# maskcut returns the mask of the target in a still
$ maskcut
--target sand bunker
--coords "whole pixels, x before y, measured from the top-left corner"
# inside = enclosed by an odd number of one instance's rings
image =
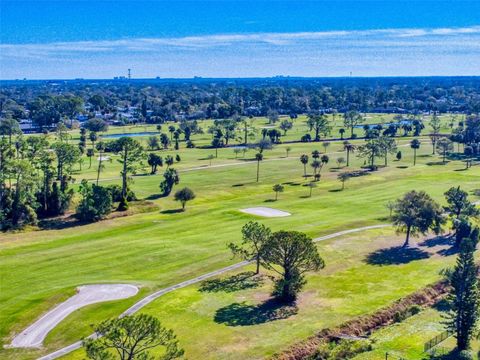
[[[254,207],[252,208],[240,209],[240,211],[248,214],[266,217],[283,217],[290,216],[291,214],[287,212],[271,208],[265,207]]]
[[[110,157],[108,156],[100,156],[102,157],[98,157],[97,160],[98,161],[106,161],[110,160]]]
[[[100,285],[90,285],[80,286],[76,295],[73,296],[44,315],[34,323],[15,337],[11,343],[11,347],[40,347],[43,341],[49,332],[65,318],[74,311],[85,306],[96,303],[120,299],[128,298],[137,294],[138,288],[132,285],[124,284],[102,284]]]

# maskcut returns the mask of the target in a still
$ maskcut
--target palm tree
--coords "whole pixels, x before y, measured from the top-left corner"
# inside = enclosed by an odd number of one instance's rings
[[[170,134],[170,140],[173,140],[173,134],[176,130],[174,126],[170,125],[168,128],[168,130]]]
[[[330,142],[326,141],[325,140],[322,144],[323,148],[324,146],[324,150],[325,154],[327,152],[327,148],[330,146]]]
[[[342,182],[342,186],[341,190],[343,191],[345,187],[345,182],[350,179],[351,175],[347,172],[343,172],[343,173],[338,174],[338,179]]]
[[[290,150],[291,152],[291,147],[287,147],[285,148],[286,152],[286,157],[290,156],[289,155]]]
[[[209,166],[211,166],[212,162],[213,159],[215,158],[213,154],[209,154],[211,155],[208,155],[207,159],[209,160]]]
[[[418,139],[414,139],[410,142],[410,146],[414,151],[414,166],[416,165],[416,161],[417,149],[419,149],[421,144],[421,143]]]
[[[301,162],[304,166],[304,177],[307,177],[306,170],[306,165],[308,164],[309,160],[309,159],[308,155],[304,154],[300,156],[300,160]]]
[[[355,151],[356,147],[356,146],[347,141],[344,141],[343,146],[344,144],[344,149],[347,153],[347,158],[346,165],[348,168],[349,164],[349,161],[350,153]]]
[[[324,165],[328,163],[329,161],[329,157],[327,155],[323,155],[321,158],[322,165],[323,163]]]
[[[259,165],[261,160],[262,162],[263,158],[263,154],[261,153],[257,153],[255,156],[255,158],[257,162],[257,175],[256,182],[260,181],[259,180]]]
[[[314,183],[316,182],[311,182],[306,186],[308,186],[310,190],[309,193],[309,197],[313,196],[312,195],[312,192],[313,188],[317,187],[318,186]]]
[[[312,158],[317,159],[320,157],[320,152],[318,150],[314,150],[313,152],[312,150]]]
[[[314,160],[311,164],[311,165],[314,170],[314,178],[316,178],[317,172],[320,167],[321,169],[322,163],[320,161],[316,160]]]
[[[94,149],[87,149],[87,156],[89,159],[89,168],[91,168],[92,158],[94,155]]]
[[[284,187],[280,184],[276,184],[273,186],[273,190],[275,193],[275,201],[277,201],[278,197],[278,193],[284,191]]]

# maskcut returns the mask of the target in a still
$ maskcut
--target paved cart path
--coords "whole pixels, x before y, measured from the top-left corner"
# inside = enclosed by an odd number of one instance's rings
[[[133,305],[119,316],[122,316],[130,315],[135,313],[156,299],[168,293],[202,281],[215,276],[223,274],[227,272],[241,268],[252,262],[250,261],[243,261],[208,273],[207,273],[160,290],[149,295],[139,301]],[[378,225],[374,225],[345,230],[331,234],[315,238],[315,242],[321,241],[357,232],[373,229],[383,228],[391,226],[390,224],[382,224]],[[37,360],[51,360],[56,359],[78,349],[82,346],[82,342],[79,341],[42,357]],[[95,337],[95,333],[89,336],[91,337]]]
[[[91,304],[108,301],[123,299],[134,296],[138,293],[138,287],[127,284],[99,284],[97,285],[86,285],[78,287],[76,294],[58,305],[41,317],[27,328],[12,339],[11,347],[22,348],[41,347],[42,343],[49,332],[53,329],[64,319],[76,310]]]

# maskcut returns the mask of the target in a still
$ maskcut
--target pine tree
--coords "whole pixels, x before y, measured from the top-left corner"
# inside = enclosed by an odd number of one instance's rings
[[[447,299],[450,305],[450,311],[447,316],[447,320],[446,324],[449,329],[454,332],[457,342],[457,350],[460,351],[469,349],[471,340],[476,330],[479,313],[479,292],[477,276],[477,267],[474,260],[474,253],[476,245],[478,239],[472,239],[466,238],[462,240],[460,250],[454,270],[449,276],[449,279],[452,289]]]

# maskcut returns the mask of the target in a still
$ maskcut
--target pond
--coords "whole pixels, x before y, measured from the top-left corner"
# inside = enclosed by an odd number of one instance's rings
[[[107,139],[117,139],[123,137],[134,137],[151,136],[155,136],[160,134],[157,132],[134,132],[132,133],[110,134],[103,135],[102,138]]]
[[[401,126],[406,124],[411,125],[413,125],[413,122],[416,120],[402,120],[398,122],[383,123],[385,124],[378,123],[374,124],[362,125],[357,125],[353,127],[356,128],[363,128],[366,126],[370,127],[368,128],[373,128],[379,125],[383,127],[381,128],[388,128],[389,125],[396,125],[400,127]]]

